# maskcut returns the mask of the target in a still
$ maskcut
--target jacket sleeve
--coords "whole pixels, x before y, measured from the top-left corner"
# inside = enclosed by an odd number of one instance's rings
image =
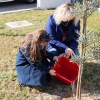
[[[53,57],[55,56],[51,55],[47,50],[46,52],[47,56],[46,57],[51,60],[53,60]]]
[[[67,47],[67,46],[58,40],[57,40],[56,36],[58,35],[55,30],[56,30],[55,23],[51,21],[51,16],[50,16],[47,22],[46,26],[46,30],[51,39],[52,40],[48,43],[51,45],[55,45],[55,46],[58,50],[59,48],[63,50],[64,52],[65,50]]]
[[[77,50],[78,44],[78,42],[77,41],[79,37],[79,34],[75,31],[80,31],[80,21],[78,21],[77,26],[76,24],[74,31],[73,29],[74,36],[72,37],[72,41],[70,42],[69,47],[70,48],[74,51],[76,48]]]
[[[42,71],[42,72],[46,74],[50,71],[50,67],[43,64],[38,64],[37,62],[36,66],[37,64],[36,69],[38,69]]]

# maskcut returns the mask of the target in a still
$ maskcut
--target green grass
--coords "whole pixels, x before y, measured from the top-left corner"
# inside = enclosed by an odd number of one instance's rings
[[[87,23],[87,27],[88,27],[96,31],[100,30],[100,12],[96,12],[92,13],[92,14],[89,18],[88,16]]]
[[[0,17],[0,34],[12,35],[21,34],[26,34],[35,30],[39,28],[45,28],[45,23],[46,25],[45,21],[46,23],[48,16],[54,11],[50,10],[49,11],[47,10],[34,10],[36,11],[32,10],[34,11],[27,11],[14,13],[6,14],[1,14]],[[35,25],[27,27],[15,29],[11,29],[5,25],[6,22],[21,21],[22,20],[26,20],[34,24]]]
[[[15,64],[16,54],[19,46],[23,38],[23,34],[24,35],[35,30],[39,28],[45,28],[45,25],[49,15],[53,13],[53,10],[34,10],[30,11],[26,11],[13,13],[7,14],[0,14],[0,100],[40,100],[39,97],[43,96],[43,100],[58,100],[57,98],[63,97],[66,94],[70,92],[71,92],[71,90],[70,86],[63,83],[59,81],[54,78],[52,79],[51,83],[47,84],[49,85],[45,87],[36,87],[32,88],[26,87],[20,87],[17,80],[17,74],[15,68]],[[87,90],[89,90],[90,93],[95,93],[95,92],[95,91],[99,91],[97,94],[100,96],[100,73],[99,66],[100,68],[100,62],[88,62],[90,63],[86,63],[84,70],[82,81],[82,87]],[[95,12],[89,17],[87,22],[87,26],[96,31],[98,31],[100,28],[100,14],[99,12]],[[16,21],[20,21],[21,20],[26,20],[34,24],[35,25],[21,28],[12,29],[6,26],[5,23],[8,22]],[[18,35],[20,36],[15,36]],[[45,97],[46,95],[46,98],[44,98]],[[38,97],[37,99],[35,98]],[[49,96],[49,99],[48,98]]]

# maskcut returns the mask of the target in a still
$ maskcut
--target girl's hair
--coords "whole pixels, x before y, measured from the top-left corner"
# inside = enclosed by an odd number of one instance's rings
[[[26,35],[20,47],[20,49],[24,49],[26,53],[27,49],[29,52],[30,59],[35,62],[39,62],[40,63],[42,59],[40,51],[40,48],[39,43],[42,42],[49,42],[50,40],[49,36],[47,35],[46,30],[40,29],[39,29],[35,31]],[[43,51],[46,56],[46,45],[43,50]]]
[[[55,12],[54,13],[54,18],[56,22],[57,25],[58,23],[58,25],[62,22],[73,20],[73,24],[75,24],[76,25],[78,21],[76,18],[76,17],[73,11],[73,6],[75,6],[71,3],[65,3],[56,8]]]

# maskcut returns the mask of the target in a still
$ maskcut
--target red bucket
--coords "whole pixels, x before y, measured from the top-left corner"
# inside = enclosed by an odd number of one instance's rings
[[[75,62],[71,62],[70,59],[67,58],[63,56],[61,56],[54,66],[53,68],[56,72],[56,76],[55,77],[63,82],[68,83],[66,84],[71,84],[75,82],[77,80],[79,68],[78,64]]]

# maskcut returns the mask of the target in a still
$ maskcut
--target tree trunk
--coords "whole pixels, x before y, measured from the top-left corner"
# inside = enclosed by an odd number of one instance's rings
[[[76,96],[76,100],[81,100],[81,81],[83,70],[83,66],[84,62],[80,62],[79,66],[79,70],[77,83]],[[84,10],[84,6],[85,8],[86,6],[86,0],[83,0],[83,12],[82,23],[82,28],[81,32],[82,30],[81,35],[83,35],[84,33],[86,39],[86,18],[87,20],[86,12],[86,8]],[[83,55],[85,58],[85,44],[81,43],[80,46],[80,54],[81,58]]]

